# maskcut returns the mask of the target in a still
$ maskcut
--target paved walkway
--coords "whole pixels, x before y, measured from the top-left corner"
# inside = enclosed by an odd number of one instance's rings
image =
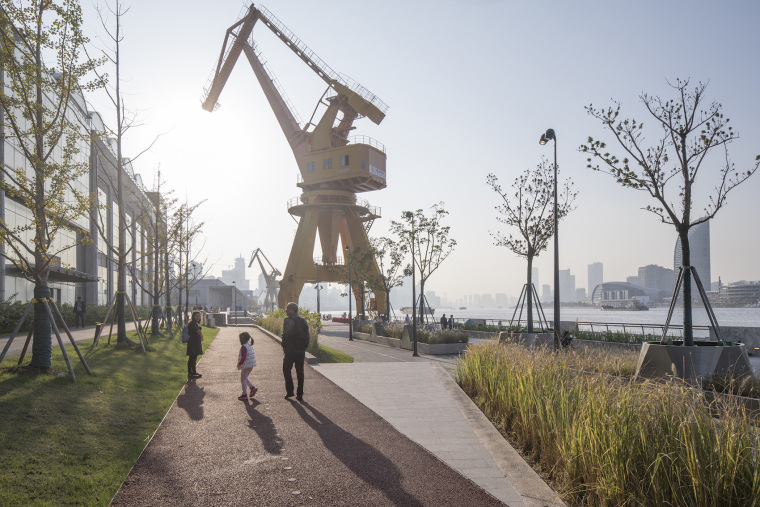
[[[347,326],[327,322],[320,337],[320,343],[352,355],[356,360],[351,364],[326,364],[315,366],[317,370],[393,425],[399,431],[506,504],[512,506],[562,505],[555,493],[516,452],[470,399],[453,380],[458,356],[428,356],[412,357],[411,352],[362,341],[348,341]]]
[[[222,328],[197,367],[203,378],[186,384],[113,500],[113,505],[244,505],[395,506],[502,505],[499,501],[401,433],[380,416],[311,367],[307,365],[304,403],[285,400],[281,368],[282,354],[280,345],[256,328]],[[253,380],[260,390],[252,401],[242,403],[236,399],[240,389],[239,376],[235,366],[239,345],[237,333],[245,329],[254,336],[258,367],[254,369]]]

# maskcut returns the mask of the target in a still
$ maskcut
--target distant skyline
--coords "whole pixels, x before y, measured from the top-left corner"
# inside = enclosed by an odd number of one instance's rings
[[[760,46],[760,3],[751,1],[719,2],[692,0],[621,2],[583,1],[512,2],[491,0],[437,0],[366,2],[336,1],[328,5],[306,0],[274,0],[264,5],[336,71],[349,75],[391,106],[379,127],[366,120],[357,121],[355,135],[369,135],[386,145],[388,188],[358,195],[383,210],[369,235],[387,236],[390,223],[404,212],[445,201],[451,233],[459,245],[425,286],[439,294],[505,293],[516,298],[526,278],[526,261],[493,244],[489,231],[512,232],[495,222],[497,195],[486,186],[486,174],[493,172],[507,188],[518,174],[552,155],[551,146],[539,146],[538,139],[547,128],[556,129],[560,178],[571,176],[578,191],[577,208],[559,226],[560,270],[570,269],[579,287],[586,285],[588,263],[603,262],[605,281],[622,281],[650,263],[672,268],[675,230],[641,208],[653,202],[648,195],[619,187],[611,177],[591,171],[577,148],[591,135],[607,139],[601,127],[582,109],[591,103],[598,107],[622,101],[622,114],[651,124],[638,98],[642,92],[669,97],[668,80],[708,81],[707,98],[723,103],[723,111],[741,137],[729,146],[732,162],[746,171],[760,151],[760,103],[756,90],[760,72],[746,49]],[[239,252],[246,259],[259,246],[276,267],[284,271],[296,226],[286,209],[287,200],[300,194],[294,157],[245,58],[240,59],[220,97],[220,110],[210,114],[199,107],[203,89],[219,55],[225,31],[238,20],[246,2],[224,0],[216,2],[135,0],[123,20],[122,71],[126,108],[139,111],[142,125],[126,133],[124,155],[135,156],[161,135],[152,149],[133,163],[149,188],[159,166],[167,185],[180,200],[207,201],[199,208],[198,219],[205,222],[202,261],[216,277],[232,267]],[[760,236],[752,229],[759,216],[760,175],[755,175],[729,195],[727,204],[711,223],[712,278],[727,281],[760,280]],[[323,82],[261,24],[253,32],[266,61],[302,118],[308,119],[324,90]],[[694,208],[698,216],[717,180],[706,172],[698,180]],[[536,260],[542,286],[552,281],[553,242]],[[86,97],[108,125],[115,124],[114,115],[100,91]],[[100,27],[91,5],[84,1],[85,26],[93,40]],[[259,270],[248,270],[247,279],[256,280]]]

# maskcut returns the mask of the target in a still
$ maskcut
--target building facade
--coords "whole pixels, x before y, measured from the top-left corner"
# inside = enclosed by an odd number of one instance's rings
[[[596,286],[604,282],[603,275],[603,262],[595,262],[588,265],[588,285],[587,287],[589,295],[592,294]]]
[[[118,214],[116,184],[119,167],[114,150],[114,141],[106,137],[107,130],[99,113],[85,110],[86,104],[83,95],[75,96],[66,113],[77,124],[82,126],[82,138],[92,140],[80,144],[74,161],[88,163],[89,170],[70,184],[80,193],[94,197],[90,212],[74,218],[67,226],[59,230],[50,251],[59,252],[54,259],[49,279],[50,294],[57,304],[72,303],[80,296],[89,304],[108,304],[116,293],[118,260],[114,246],[118,245]],[[127,230],[128,273],[127,280],[127,292],[136,306],[149,304],[147,293],[150,289],[149,270],[153,260],[144,222],[154,219],[153,206],[146,196],[140,176],[135,174],[130,162],[126,158],[122,165],[122,188]],[[23,277],[6,258],[0,256],[0,299],[14,298],[21,301],[32,300],[34,284]],[[32,212],[20,201],[0,192],[0,217],[10,228],[32,224]],[[31,167],[14,140],[3,135],[0,162],[9,168],[22,169],[31,175]],[[34,235],[29,234],[22,240],[31,244]],[[54,150],[54,157],[60,157],[61,150]],[[89,236],[89,241],[82,240]]]

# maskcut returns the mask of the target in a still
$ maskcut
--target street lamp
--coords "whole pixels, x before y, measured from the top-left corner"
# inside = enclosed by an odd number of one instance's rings
[[[193,270],[193,285],[194,287],[197,283],[196,272],[197,264],[193,262],[192,264]],[[195,288],[195,302],[196,308],[198,305],[198,290],[199,289]]]
[[[319,284],[319,266],[320,266],[318,262],[315,262],[316,272],[316,279],[317,301],[317,312],[321,320],[320,301],[320,290],[321,288]]]
[[[348,294],[349,300],[349,341],[353,341],[353,335],[352,330],[353,326],[352,315],[352,297],[351,276],[350,263],[349,259],[350,255],[350,246],[346,244],[345,249],[347,253],[346,260],[348,271],[348,278],[349,290]]]
[[[234,299],[233,308],[233,313],[235,320],[235,326],[237,326],[237,318],[236,297],[236,291],[237,293],[236,286],[236,282],[232,280],[233,286],[233,295]]]
[[[416,291],[415,270],[414,233],[415,235],[414,226],[414,216],[412,212],[407,211],[405,214],[406,218],[411,221],[411,232],[412,276],[413,304],[413,317],[412,321],[413,327],[412,331],[413,343],[413,356],[418,357],[417,349],[416,322],[417,324],[416,307]]]
[[[541,135],[539,144],[544,145],[550,140],[554,140],[554,346],[555,350],[559,349],[560,317],[560,297],[559,274],[558,237],[558,203],[557,180],[557,143],[555,131],[552,129],[548,129],[545,133]]]

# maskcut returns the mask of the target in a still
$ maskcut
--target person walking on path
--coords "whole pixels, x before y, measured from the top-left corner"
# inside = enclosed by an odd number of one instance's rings
[[[447,319],[445,314],[443,314],[440,320],[441,329],[444,330],[446,330],[448,322],[448,319]]]
[[[449,320],[449,326],[448,324],[449,329],[454,329],[454,327],[455,323],[453,314],[451,314]]]
[[[282,347],[284,352],[283,367],[286,391],[285,399],[291,399],[294,395],[294,385],[292,377],[292,368],[295,366],[298,384],[295,393],[298,401],[303,401],[305,348],[301,349],[296,346],[296,339],[298,335],[304,328],[308,330],[308,325],[302,317],[298,315],[298,308],[297,304],[293,302],[289,302],[286,307],[287,318],[283,321]]]
[[[76,301],[74,305],[75,323],[75,327],[84,327],[84,316],[86,309],[86,304],[80,295]]]
[[[198,356],[203,354],[202,343],[203,338],[202,333],[202,326],[200,325],[201,317],[201,313],[195,310],[192,314],[191,321],[188,325],[188,332],[190,337],[187,343],[187,351],[188,361],[187,365],[188,369],[188,379],[193,379],[202,378],[201,374],[197,373],[196,366]]]
[[[250,388],[250,397],[255,396],[257,389],[248,378],[252,370],[256,365],[256,360],[254,351],[252,346],[254,341],[249,332],[244,332],[239,335],[241,346],[239,353],[237,367],[241,371],[240,375],[242,390],[242,395],[237,398],[242,401],[248,401],[247,388]]]

